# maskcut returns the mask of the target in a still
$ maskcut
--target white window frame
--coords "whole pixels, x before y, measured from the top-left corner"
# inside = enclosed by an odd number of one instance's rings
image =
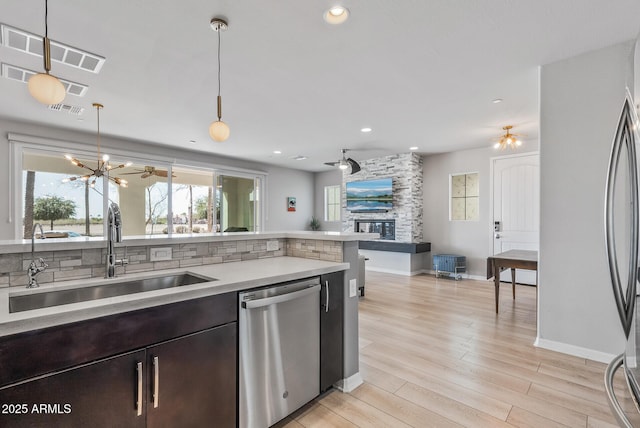
[[[341,221],[341,193],[342,195],[341,189],[342,185],[331,185],[327,186],[324,186],[324,222],[330,222],[335,223]],[[338,219],[334,220],[329,220],[329,202],[328,197],[329,191],[336,191],[338,200],[337,204],[338,208]]]
[[[62,155],[72,152],[74,156],[89,157],[95,156],[95,152],[85,144],[81,144],[60,140],[19,134],[9,133],[8,137],[10,154],[10,166],[8,170],[9,188],[9,203],[7,208],[8,222],[13,223],[14,239],[22,239],[22,206],[24,202],[22,198],[23,180],[23,156],[25,152],[37,152],[54,155]],[[263,231],[267,209],[266,200],[267,172],[257,171],[183,159],[168,158],[149,154],[132,151],[125,152],[117,149],[109,149],[108,153],[113,158],[124,159],[143,164],[152,162],[157,166],[168,169],[168,177],[167,184],[171,190],[172,182],[172,166],[212,171],[214,179],[213,186],[217,181],[217,175],[226,175],[253,179],[255,184],[260,183],[257,196],[259,203],[259,208],[254,211],[255,232]],[[104,187],[103,219],[107,218],[108,185]],[[168,194],[168,213],[173,213],[172,200],[172,191]],[[167,236],[172,237],[172,218],[168,215],[167,224],[169,232]],[[103,238],[106,237],[106,224]]]

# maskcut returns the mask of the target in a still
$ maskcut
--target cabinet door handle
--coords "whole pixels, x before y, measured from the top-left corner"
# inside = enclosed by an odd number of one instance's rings
[[[159,404],[159,359],[156,355],[153,358],[154,383],[153,388],[153,402],[154,408],[157,408]]]
[[[329,280],[325,281],[326,293],[326,300],[325,309],[325,313],[328,313],[329,307],[329,285],[328,281]]]
[[[138,361],[136,366],[137,374],[137,396],[136,401],[137,399],[136,406],[137,416],[142,416],[143,406],[143,363]]]

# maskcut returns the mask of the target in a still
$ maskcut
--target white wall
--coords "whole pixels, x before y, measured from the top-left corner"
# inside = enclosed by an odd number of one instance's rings
[[[312,173],[223,157],[210,153],[205,153],[173,148],[136,141],[112,138],[101,135],[102,150],[108,152],[109,148],[121,151],[129,150],[142,154],[151,153],[155,156],[162,156],[169,160],[177,159],[250,170],[267,172],[267,194],[265,230],[302,230],[306,228],[313,212],[314,177]],[[7,222],[10,216],[9,209],[9,176],[11,172],[8,137],[8,133],[15,133],[66,141],[78,144],[86,144],[88,150],[95,150],[95,134],[70,131],[23,122],[0,120],[0,201],[6,201],[0,207],[0,239],[13,239],[13,224]],[[286,196],[297,196],[297,211],[291,214],[286,211]]]
[[[541,218],[539,284],[538,345],[600,360],[606,360],[624,350],[624,337],[615,307],[609,276],[604,245],[604,193],[607,168],[612,140],[624,99],[625,82],[631,44],[625,43],[543,66],[541,70],[541,119]]]
[[[337,167],[331,170],[314,174],[314,187],[315,191],[314,204],[314,214],[320,221],[320,230],[327,231],[341,231],[341,221],[333,222],[328,222],[324,221],[324,188],[327,186],[342,185],[343,173]]]
[[[480,278],[486,278],[486,258],[493,254],[493,245],[491,207],[491,182],[490,171],[491,159],[505,153],[496,151],[490,147],[470,150],[425,156],[423,169],[424,179],[423,195],[424,217],[424,241],[431,243],[431,254],[450,253],[466,256],[468,275]],[[449,221],[449,184],[450,174],[477,172],[479,176],[479,221]],[[525,143],[516,153],[521,153],[538,150],[537,141],[525,141]],[[433,265],[430,257],[428,263],[429,269]]]
[[[313,173],[270,166],[265,166],[264,170],[268,172],[267,214],[268,213],[266,230],[309,230],[309,224],[314,211],[314,177]],[[287,212],[287,197],[296,197],[296,212]]]

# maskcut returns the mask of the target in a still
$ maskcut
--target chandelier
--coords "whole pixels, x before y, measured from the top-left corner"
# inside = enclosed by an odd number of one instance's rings
[[[511,134],[510,131],[514,126],[508,125],[502,128],[507,132],[500,137],[498,141],[494,145],[494,149],[498,149],[503,150],[508,147],[514,149],[522,145],[522,141],[517,138],[519,134]]]
[[[111,170],[118,169],[130,166],[133,162],[128,162],[114,167],[109,164],[109,157],[106,153],[101,156],[100,151],[100,109],[104,107],[102,104],[96,103],[91,104],[96,108],[97,116],[97,168],[92,168],[84,164],[76,158],[68,154],[64,157],[74,165],[87,170],[91,173],[66,178],[61,181],[64,183],[79,180],[87,182],[91,179],[90,187],[94,188],[97,179],[104,176],[117,185],[123,187],[127,187],[129,181],[116,177],[112,177],[109,173]]]

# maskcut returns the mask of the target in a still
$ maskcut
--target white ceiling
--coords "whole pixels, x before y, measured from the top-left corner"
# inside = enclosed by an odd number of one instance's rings
[[[25,84],[0,77],[0,116],[95,133],[96,123],[92,102],[102,102],[101,133],[312,171],[329,170],[322,162],[339,160],[341,148],[357,149],[348,155],[357,160],[406,151],[414,145],[426,154],[489,146],[504,125],[512,124],[516,133],[525,134],[525,144],[538,144],[538,66],[637,37],[640,26],[640,0],[325,0],[219,0],[112,0],[106,1],[52,0],[49,5],[49,38],[106,57],[106,63],[98,75],[56,63],[51,66],[53,75],[90,86],[85,97],[67,96],[64,103],[86,107],[82,122],[76,116],[48,110],[29,96]],[[44,0],[1,0],[0,22],[33,33],[44,34]],[[222,77],[223,119],[231,127],[231,137],[224,143],[213,142],[208,135],[208,125],[216,116],[217,35],[208,24],[214,15],[228,19],[230,29],[222,34]],[[0,46],[0,61],[41,72],[42,59]],[[347,22],[336,27],[323,22],[322,13],[336,2],[347,6],[352,14]],[[369,135],[359,132],[365,125],[374,129]],[[297,155],[309,156],[305,161],[292,160]],[[492,104],[494,98],[502,98],[505,102]]]

